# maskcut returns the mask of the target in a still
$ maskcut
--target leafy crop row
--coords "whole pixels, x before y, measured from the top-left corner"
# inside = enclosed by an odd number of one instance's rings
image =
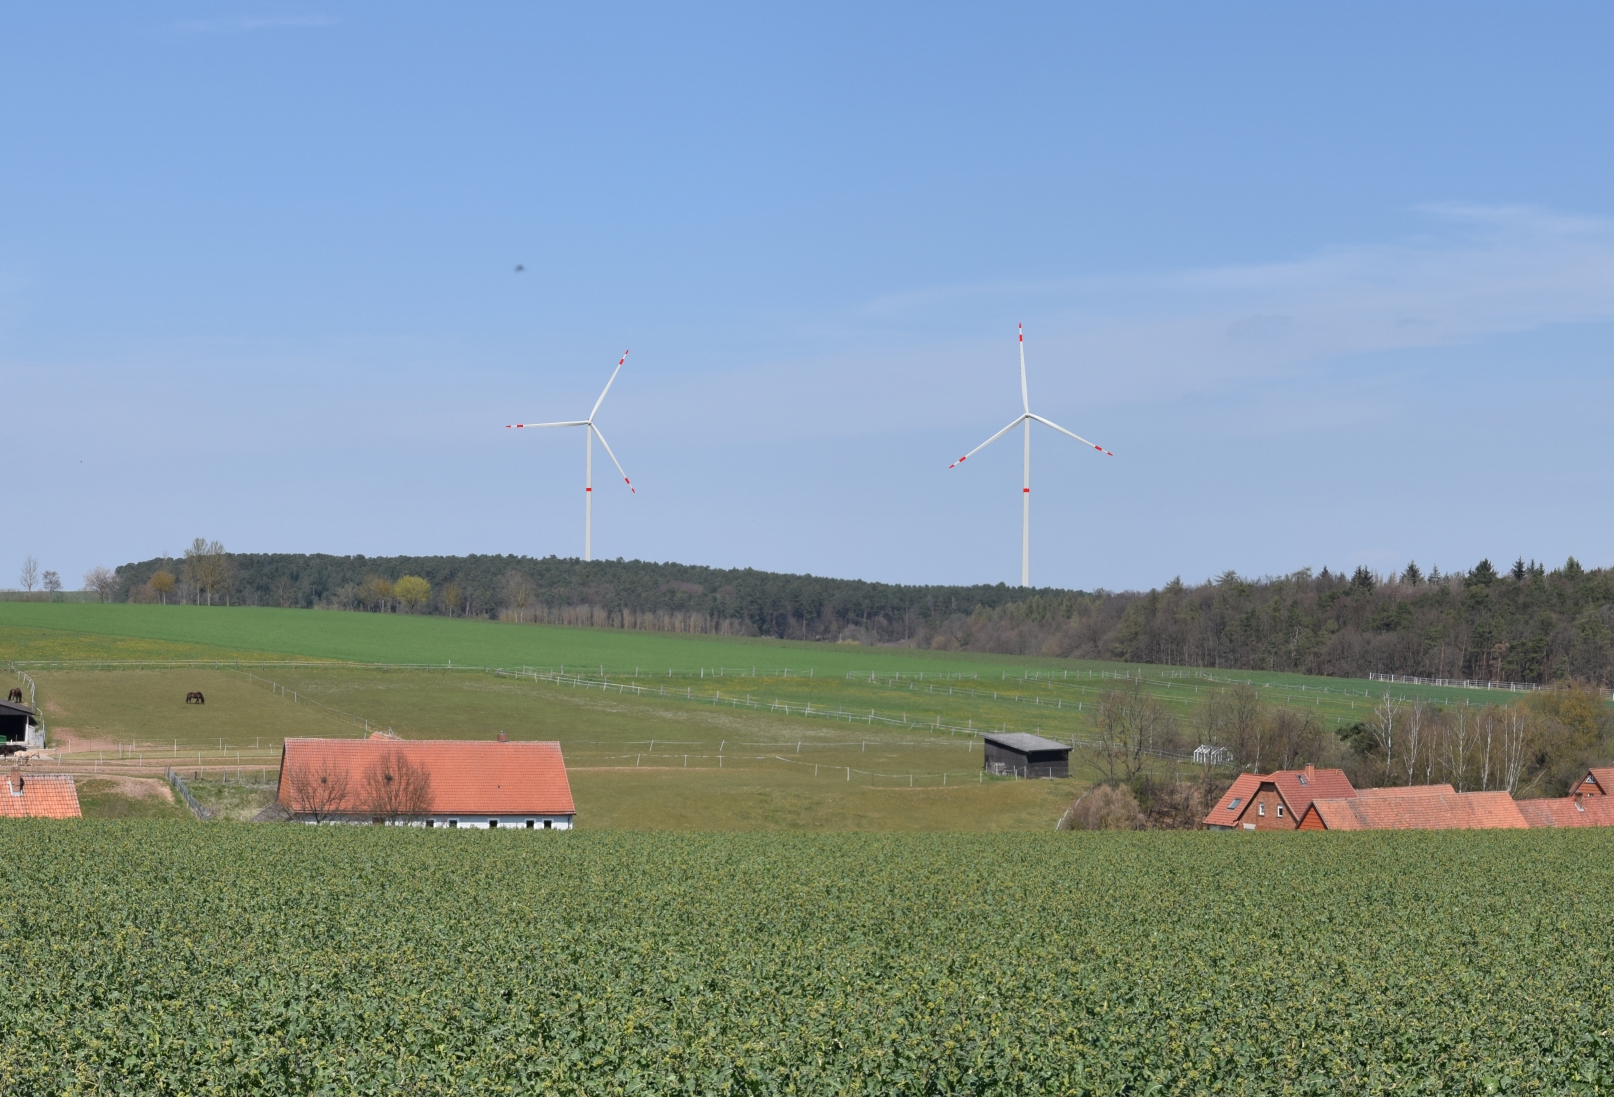
[[[1594,832],[1242,837],[1198,834],[980,836],[573,835],[329,828],[7,823],[0,910],[1,1091],[93,1094],[900,1093],[1594,1093],[1614,1090],[1614,836]]]

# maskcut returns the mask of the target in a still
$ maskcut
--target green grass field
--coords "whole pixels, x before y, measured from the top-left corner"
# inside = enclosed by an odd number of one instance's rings
[[[38,852],[4,860],[7,1040],[0,1044],[0,1088],[9,1093],[812,1094],[1600,1094],[1614,1089],[1613,835],[1597,831],[1232,836],[1202,833],[983,835],[686,835],[10,822],[0,825],[12,847]]]
[[[1185,720],[1208,693],[1248,680],[1274,698],[1310,708],[1327,728],[1364,718],[1383,686],[1365,682],[1248,672],[1211,674],[1178,668],[541,626],[423,617],[248,608],[0,603],[0,658],[21,665],[36,684],[54,747],[82,772],[158,773],[171,764],[194,779],[271,781],[281,739],[290,736],[340,736],[388,726],[407,738],[491,737],[501,730],[518,739],[557,739],[565,750],[584,826],[719,829],[1048,829],[1083,782],[1029,782],[984,779],[976,733],[984,729],[1037,732],[1065,740],[1090,738],[1093,703],[1123,675],[1135,675]],[[1394,694],[1461,702],[1466,692],[1397,685]],[[1158,777],[1187,776],[1192,768],[1159,760]],[[190,690],[203,690],[207,705],[183,704]],[[553,674],[495,674],[526,667]],[[1466,691],[1475,704],[1499,695]]]

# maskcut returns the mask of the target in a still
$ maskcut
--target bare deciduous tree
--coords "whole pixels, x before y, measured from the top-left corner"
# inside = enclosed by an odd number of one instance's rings
[[[19,580],[25,591],[31,593],[38,580],[38,569],[37,560],[31,556],[26,556],[19,574]]]
[[[110,569],[103,566],[97,566],[85,573],[83,577],[84,589],[93,590],[97,593],[99,601],[104,602],[110,601],[117,589],[118,581],[114,572]]]
[[[1101,696],[1096,726],[1098,745],[1086,749],[1088,764],[1100,773],[1109,784],[1129,784],[1142,771],[1148,758],[1157,752],[1174,750],[1177,745],[1177,727],[1175,719],[1158,698],[1144,691],[1141,679]]]
[[[182,572],[184,579],[196,592],[198,603],[202,592],[206,592],[208,605],[212,605],[216,596],[227,596],[235,578],[235,569],[221,541],[197,537],[185,551]]]
[[[350,780],[347,770],[326,759],[317,763],[294,766],[286,776],[292,802],[286,805],[293,813],[310,817],[316,823],[328,821],[351,810],[349,802]]]
[[[1396,737],[1400,727],[1399,719],[1401,715],[1402,703],[1386,692],[1375,707],[1371,718],[1367,725],[1373,736],[1375,742],[1381,751],[1386,781],[1390,780],[1394,770],[1397,744]]]
[[[517,621],[525,621],[526,613],[537,593],[531,578],[522,572],[512,571],[507,573],[501,585],[504,602],[514,614]]]
[[[392,824],[425,815],[431,809],[430,773],[413,763],[400,749],[388,751],[374,762],[364,776],[364,798],[366,809],[374,816]]]

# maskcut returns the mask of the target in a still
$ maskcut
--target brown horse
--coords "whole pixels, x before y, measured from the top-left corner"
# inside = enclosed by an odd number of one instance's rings
[[[192,691],[187,693],[185,701],[187,703],[205,704],[205,699],[201,691]]]
[[[10,702],[22,703],[23,697],[22,692],[20,688],[12,688],[9,693],[8,698]]]

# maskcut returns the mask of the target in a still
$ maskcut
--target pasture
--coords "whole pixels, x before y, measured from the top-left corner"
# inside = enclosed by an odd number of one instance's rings
[[[978,737],[982,730],[1029,731],[1068,741],[1091,737],[1094,702],[1121,680],[1137,678],[1185,721],[1206,694],[1248,680],[1269,695],[1311,709],[1326,728],[1362,719],[1384,686],[1367,682],[840,645],[823,645],[401,616],[250,608],[0,603],[0,655],[31,676],[61,764],[85,775],[159,776],[167,765],[221,793],[226,815],[249,815],[241,785],[272,785],[281,742],[288,735],[343,736],[387,727],[406,737],[555,739],[561,742],[571,769],[583,827],[731,829],[1049,829],[1083,782],[1014,782],[982,776]],[[1396,685],[1391,692],[1461,702],[1465,692]],[[1193,767],[1160,758],[1151,763],[1160,778],[1192,775]],[[206,705],[182,704],[191,689],[205,693]],[[1479,704],[1496,696],[1468,690]]]
[[[200,842],[191,828],[158,823],[5,824],[8,840],[42,853],[4,862],[8,972],[0,993],[10,1028],[0,1052],[0,1086],[8,1092],[137,1093],[511,1092],[780,1094],[1599,1093],[1614,1087],[1614,976],[1613,837],[1597,831],[1273,835],[1263,842],[1205,833],[966,835],[551,834],[358,828],[212,827]]]

